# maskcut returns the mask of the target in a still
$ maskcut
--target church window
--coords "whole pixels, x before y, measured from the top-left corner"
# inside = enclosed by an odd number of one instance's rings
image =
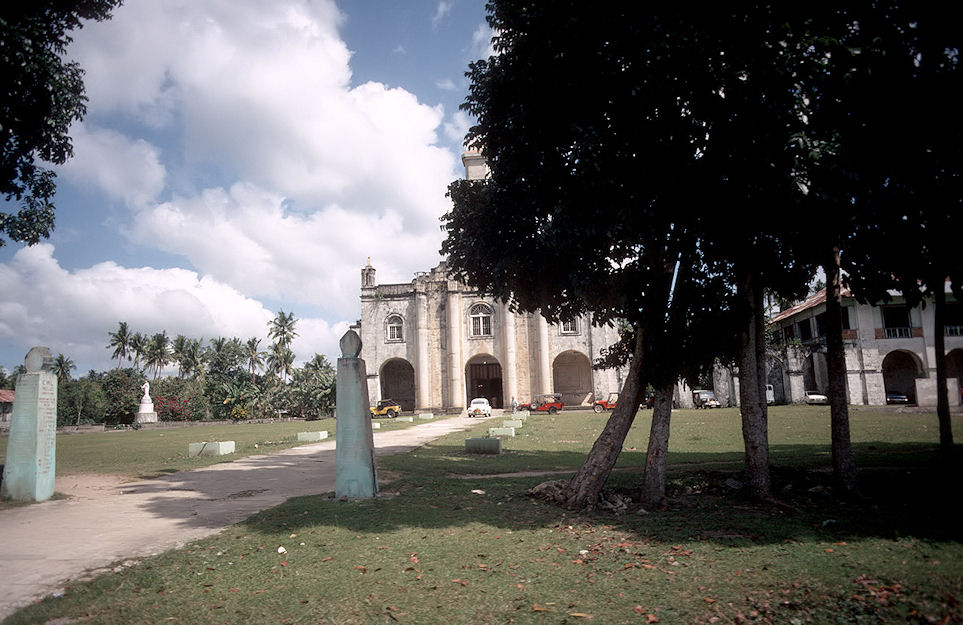
[[[561,334],[566,335],[575,335],[579,333],[578,323],[579,322],[575,319],[568,321],[563,321],[561,324]]]
[[[386,330],[386,342],[403,342],[403,318],[399,315],[390,315],[385,322]]]
[[[483,337],[492,336],[492,309],[484,304],[476,304],[469,311],[470,337]]]

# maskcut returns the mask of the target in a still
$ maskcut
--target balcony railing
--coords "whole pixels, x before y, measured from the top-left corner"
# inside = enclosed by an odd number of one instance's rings
[[[885,328],[885,338],[891,339],[894,338],[912,338],[912,329],[908,327],[896,327],[892,328]]]
[[[963,336],[963,325],[946,325],[945,328],[945,336],[959,337]]]

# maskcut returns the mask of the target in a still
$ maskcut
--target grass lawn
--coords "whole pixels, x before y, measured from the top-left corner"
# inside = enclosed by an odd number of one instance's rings
[[[607,416],[587,412],[532,416],[500,456],[465,456],[462,433],[453,434],[412,452],[378,460],[383,472],[397,476],[377,499],[343,503],[318,496],[295,498],[212,537],[69,588],[63,597],[47,599],[12,616],[7,623],[172,623],[656,623],[963,623],[963,556],[959,469],[938,466],[936,416],[853,410],[852,430],[864,499],[840,504],[830,497],[828,409],[821,407],[775,407],[771,412],[770,435],[779,505],[758,505],[740,499],[725,483],[740,476],[740,425],[736,410],[674,411],[670,452],[670,498],[665,509],[621,515],[570,512],[525,496],[525,490],[551,477],[495,475],[523,471],[571,471],[579,465]],[[643,411],[632,430],[609,487],[628,494],[637,484],[650,420]],[[476,436],[494,424],[478,422]],[[953,418],[958,433],[963,419]]]
[[[336,420],[330,418],[309,422],[247,423],[212,425],[167,429],[120,430],[86,434],[58,434],[56,467],[57,475],[70,475],[82,473],[98,473],[122,475],[134,478],[146,478],[179,471],[195,469],[248,456],[261,454],[305,444],[297,440],[297,433],[308,431],[328,431],[331,439],[335,436]],[[236,452],[229,456],[188,457],[188,445],[193,442],[232,440],[236,442]],[[388,419],[376,419],[382,426],[379,432],[409,427],[414,424]],[[4,461],[8,436],[0,436],[0,465]]]

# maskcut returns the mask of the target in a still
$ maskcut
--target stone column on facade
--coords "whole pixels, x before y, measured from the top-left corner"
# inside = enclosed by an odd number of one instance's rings
[[[548,323],[545,317],[541,314],[537,312],[538,352],[539,392],[543,394],[552,393],[552,383],[550,361],[550,350],[548,332]]]
[[[416,295],[416,325],[417,358],[416,381],[416,409],[426,409],[430,407],[429,357],[428,312],[427,296],[423,290],[417,290]]]
[[[511,400],[518,397],[516,343],[515,317],[508,304],[504,302],[501,306],[503,337],[504,381],[503,396],[506,405],[510,405]]]
[[[465,408],[466,396],[462,358],[461,326],[462,328],[461,297],[457,291],[449,291],[447,304],[448,318],[448,341],[449,389],[448,406],[455,408]]]

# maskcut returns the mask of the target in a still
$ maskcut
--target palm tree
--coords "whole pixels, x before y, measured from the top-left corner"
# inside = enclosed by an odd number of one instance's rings
[[[178,365],[178,377],[183,378],[186,376],[184,361],[185,352],[190,341],[187,337],[181,334],[178,334],[171,343],[171,360]]]
[[[170,361],[169,340],[165,330],[154,334],[148,342],[145,349],[146,361],[146,368],[154,368],[154,381],[158,377],[161,369]]]
[[[277,316],[269,323],[269,337],[273,339],[285,349],[289,348],[291,342],[298,334],[295,330],[296,320],[293,313],[285,313],[283,310],[278,312]]]
[[[286,382],[288,376],[291,372],[293,368],[294,354],[291,350],[276,342],[272,345],[272,349],[267,356],[267,366],[270,372],[282,378]]]
[[[201,347],[202,339],[188,339],[183,349],[180,364],[183,376],[188,377],[195,378],[204,374],[204,364],[206,360],[205,352]]]
[[[246,352],[249,368],[250,366],[251,378],[253,384],[255,381],[256,370],[263,367],[265,352],[259,350],[259,345],[261,338],[248,338],[246,345]]]
[[[130,335],[127,322],[120,321],[116,332],[109,332],[110,342],[106,349],[114,348],[111,359],[118,359],[117,369],[119,369],[121,362],[124,358],[131,360],[131,335]]]
[[[63,384],[71,380],[70,371],[76,369],[75,363],[69,358],[60,353],[55,358],[53,371],[57,376],[59,382]]]
[[[129,349],[133,356],[134,369],[139,369],[140,360],[144,355],[147,344],[147,337],[139,332],[137,332],[129,337]]]

